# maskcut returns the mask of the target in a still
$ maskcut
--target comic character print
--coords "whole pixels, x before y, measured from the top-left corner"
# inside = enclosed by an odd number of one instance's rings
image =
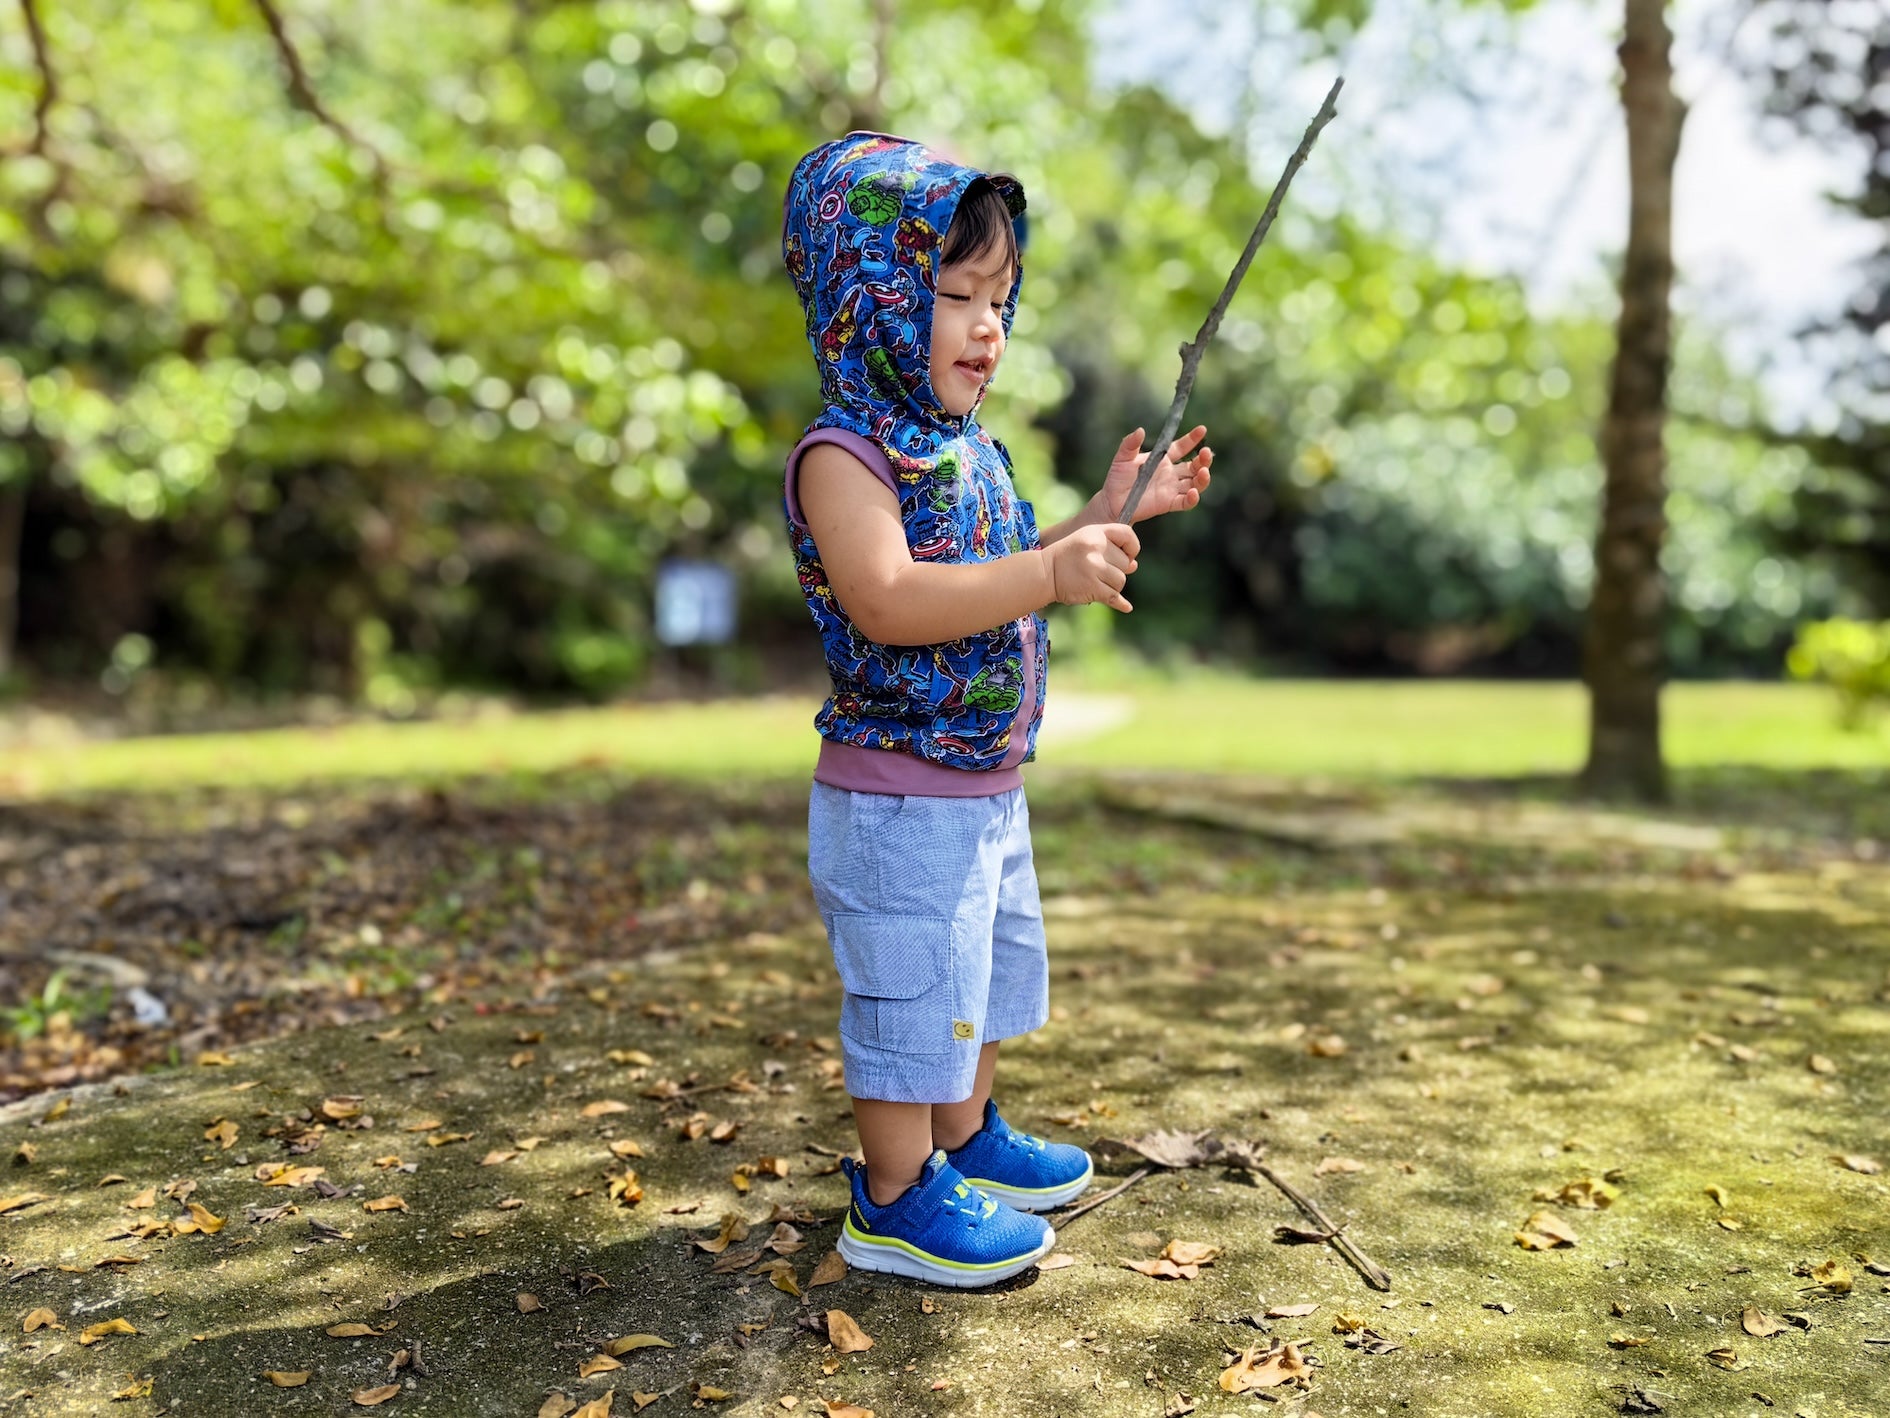
[[[1032,508],[1014,494],[1008,455],[977,423],[977,408],[960,417],[944,410],[929,382],[931,327],[942,240],[967,187],[984,177],[1002,194],[1022,235],[1025,198],[1017,184],[953,163],[919,144],[885,134],[855,133],[821,146],[797,163],[784,206],[782,254],[806,313],[806,328],[822,377],[823,410],[810,428],[839,428],[869,439],[884,452],[897,482],[908,549],[916,561],[977,562],[1040,544]],[[1020,726],[1033,744],[1044,700],[1038,693],[1029,724],[1019,724],[1027,653],[1037,685],[1043,685],[1048,640],[1040,620],[1028,645],[1020,621],[933,647],[887,647],[861,636],[833,594],[811,535],[788,520],[801,589],[823,640],[834,691],[815,720],[821,734],[838,742],[902,751],[957,768],[991,768],[1003,760]],[[1020,270],[1003,308],[1003,326],[1010,330],[1022,277]]]

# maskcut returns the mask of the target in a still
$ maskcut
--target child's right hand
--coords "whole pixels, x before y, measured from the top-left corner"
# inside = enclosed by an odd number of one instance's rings
[[[1127,524],[1112,523],[1079,528],[1045,549],[1052,577],[1055,601],[1064,604],[1077,605],[1101,602],[1122,613],[1133,609],[1121,593],[1129,576],[1136,568],[1140,540]]]

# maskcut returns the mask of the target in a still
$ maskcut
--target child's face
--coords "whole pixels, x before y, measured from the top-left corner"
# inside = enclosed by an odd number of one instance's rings
[[[934,311],[930,360],[930,383],[946,411],[961,417],[971,412],[1005,349],[1002,313],[1013,282],[1013,273],[1006,255],[999,249],[941,268]]]

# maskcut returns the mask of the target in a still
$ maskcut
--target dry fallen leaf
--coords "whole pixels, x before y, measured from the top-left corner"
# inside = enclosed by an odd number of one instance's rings
[[[691,1391],[696,1399],[702,1402],[716,1402],[725,1400],[733,1396],[732,1391],[706,1384],[694,1383],[691,1387]]]
[[[610,1199],[625,1207],[631,1207],[640,1203],[644,1196],[644,1191],[634,1169],[627,1168],[621,1176],[612,1176],[608,1182],[607,1192]]]
[[[380,1332],[371,1326],[360,1322],[346,1322],[329,1327],[325,1332],[329,1337],[346,1338],[353,1338],[373,1336]]]
[[[630,1111],[630,1105],[621,1101],[612,1099],[601,1099],[588,1104],[581,1110],[581,1116],[588,1119],[622,1113]]]
[[[610,1340],[603,1346],[606,1353],[613,1357],[620,1357],[624,1354],[640,1349],[652,1347],[675,1348],[674,1344],[653,1334],[639,1333],[624,1336]]]
[[[816,1267],[807,1284],[808,1289],[835,1283],[844,1278],[848,1271],[847,1263],[837,1250],[828,1252]]]
[[[1159,1130],[1134,1138],[1127,1139],[1099,1138],[1092,1150],[1105,1157],[1131,1152],[1163,1168],[1182,1169],[1204,1166],[1218,1158],[1223,1146],[1210,1129],[1193,1132]]]
[[[611,1413],[615,1389],[607,1391],[601,1396],[586,1403],[571,1414],[569,1418],[611,1418]],[[660,1395],[652,1394],[637,1394],[632,1397],[638,1411],[653,1401]]]
[[[156,1187],[148,1187],[123,1203],[127,1209],[149,1209],[156,1206]]]
[[[1347,1157],[1326,1157],[1316,1164],[1313,1173],[1316,1176],[1357,1173],[1366,1170],[1366,1164],[1356,1159]]]
[[[1126,1260],[1122,1262],[1126,1267],[1152,1278],[1192,1280],[1198,1276],[1200,1269],[1198,1265],[1179,1265],[1164,1257],[1146,1260]]]
[[[1746,1333],[1755,1337],[1765,1338],[1789,1331],[1790,1326],[1767,1315],[1755,1306],[1749,1305],[1742,1310],[1742,1327]]]
[[[215,1051],[207,1051],[199,1055],[197,1061],[199,1066],[206,1067],[233,1066],[235,1062],[234,1058],[227,1053]]]
[[[65,1328],[53,1310],[41,1307],[30,1311],[23,1319],[23,1333],[33,1333],[42,1328],[61,1329]]]
[[[609,1150],[612,1155],[621,1160],[633,1157],[641,1157],[645,1155],[644,1151],[634,1139],[620,1139],[610,1143]]]
[[[135,1335],[139,1333],[128,1320],[121,1317],[87,1326],[81,1333],[78,1342],[83,1346],[89,1346],[110,1335],[118,1334]]]
[[[372,1213],[393,1211],[408,1212],[410,1208],[400,1195],[388,1195],[363,1202],[363,1210]]]
[[[448,1132],[432,1132],[425,1139],[425,1145],[431,1148],[435,1148],[468,1141],[475,1135],[471,1132],[454,1133]]]
[[[1347,1046],[1343,1037],[1335,1033],[1316,1034],[1308,1040],[1306,1051],[1310,1056],[1324,1058],[1337,1058],[1346,1054]]]
[[[1243,1393],[1290,1384],[1302,1388],[1310,1385],[1312,1371],[1295,1344],[1285,1343],[1263,1351],[1257,1347],[1244,1351],[1236,1362],[1221,1372],[1219,1383],[1222,1390],[1233,1393]]]
[[[1052,1271],[1075,1266],[1075,1258],[1072,1254],[1059,1252],[1045,1257],[1037,1267],[1039,1271]]]
[[[830,1309],[826,1313],[828,1335],[838,1353],[862,1352],[873,1348],[874,1340],[862,1331],[852,1317],[842,1310]]]
[[[1849,1293],[1853,1286],[1853,1277],[1851,1271],[1838,1260],[1828,1260],[1813,1268],[1810,1273],[1810,1278],[1831,1293]]]
[[[305,1385],[312,1375],[312,1371],[264,1371],[263,1376],[276,1387],[283,1388],[299,1387]]]
[[[1837,1066],[1833,1060],[1826,1056],[1814,1053],[1807,1058],[1807,1066],[1810,1071],[1823,1075],[1831,1075],[1837,1073]]]
[[[802,1294],[792,1267],[787,1261],[780,1261],[771,1272],[771,1283],[778,1289],[798,1299]]]
[[[554,1391],[546,1397],[534,1418],[567,1418],[577,1406],[574,1401],[560,1391]]]
[[[0,1216],[50,1200],[50,1195],[36,1192],[28,1192],[0,1199]]]
[[[1315,1312],[1319,1307],[1317,1303],[1302,1303],[1296,1304],[1270,1307],[1266,1312],[1266,1318],[1272,1319],[1289,1318],[1302,1318]]]
[[[238,1140],[239,1132],[238,1125],[226,1118],[214,1123],[206,1129],[203,1135],[205,1140],[217,1142],[222,1150],[228,1150]]]
[[[111,1397],[113,1401],[131,1400],[150,1396],[155,1384],[155,1376],[148,1376],[141,1378],[135,1377],[127,1386],[112,1393]]]
[[[206,1234],[214,1235],[221,1231],[226,1224],[226,1219],[217,1217],[200,1203],[190,1202],[187,1208],[190,1214],[190,1220],[174,1223],[173,1229],[176,1234],[183,1235],[200,1232]]]
[[[541,1312],[545,1307],[536,1295],[529,1292],[520,1292],[515,1295],[515,1305],[519,1314]]]
[[[480,1166],[492,1166],[501,1165],[514,1159],[521,1154],[516,1149],[496,1149],[488,1152],[482,1160]]]
[[[875,1418],[874,1410],[835,1400],[825,1400],[825,1418]]]
[[[1208,1244],[1172,1239],[1160,1254],[1179,1265],[1207,1266],[1212,1264],[1222,1253],[1221,1248]]]
[[[1873,1176],[1881,1172],[1881,1165],[1875,1160],[1869,1157],[1852,1154],[1830,1154],[1829,1158],[1834,1164],[1854,1172]],[[0,1202],[0,1210],[5,1210],[5,1204]]]
[[[1619,1193],[1617,1189],[1603,1180],[1591,1177],[1582,1177],[1571,1180],[1558,1189],[1538,1189],[1532,1198],[1537,1201],[1547,1201],[1581,1209],[1607,1209]]]
[[[353,1391],[352,1400],[355,1405],[363,1407],[378,1406],[397,1396],[402,1390],[400,1384],[394,1383],[377,1387]]]
[[[1742,1367],[1735,1351],[1730,1347],[1720,1347],[1706,1352],[1705,1356],[1710,1362],[1723,1369],[1731,1370]]]
[[[1710,1185],[1704,1189],[1704,1194],[1714,1201],[1719,1209],[1726,1209],[1730,1204],[1730,1194],[1723,1188],[1717,1185]]]
[[[581,1362],[579,1370],[580,1377],[589,1378],[599,1373],[621,1368],[622,1366],[616,1359],[604,1354],[597,1354]]]
[[[1523,1223],[1523,1227],[1514,1233],[1516,1244],[1527,1250],[1548,1250],[1563,1246],[1577,1245],[1577,1238],[1571,1229],[1550,1211],[1537,1211]]]
[[[1618,1332],[1611,1335],[1608,1341],[1610,1346],[1619,1349],[1647,1346],[1651,1341],[1645,1337],[1629,1336]]]
[[[710,1254],[720,1254],[732,1243],[738,1243],[746,1239],[749,1233],[749,1224],[739,1213],[729,1212],[721,1215],[719,1234],[711,1241],[696,1240],[692,1243]]]

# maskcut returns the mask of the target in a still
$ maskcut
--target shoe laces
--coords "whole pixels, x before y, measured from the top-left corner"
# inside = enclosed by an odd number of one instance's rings
[[[972,1188],[966,1183],[961,1182],[955,1185],[951,1193],[941,1198],[941,1205],[948,1213],[965,1217],[968,1227],[975,1228],[981,1220],[988,1218],[997,1211],[998,1202],[981,1188]],[[960,1205],[961,1200],[969,1204]]]
[[[1026,1150],[1042,1151],[1046,1145],[1045,1141],[1033,1135],[1020,1133],[1007,1128],[1005,1135],[1005,1140],[1009,1145]]]

